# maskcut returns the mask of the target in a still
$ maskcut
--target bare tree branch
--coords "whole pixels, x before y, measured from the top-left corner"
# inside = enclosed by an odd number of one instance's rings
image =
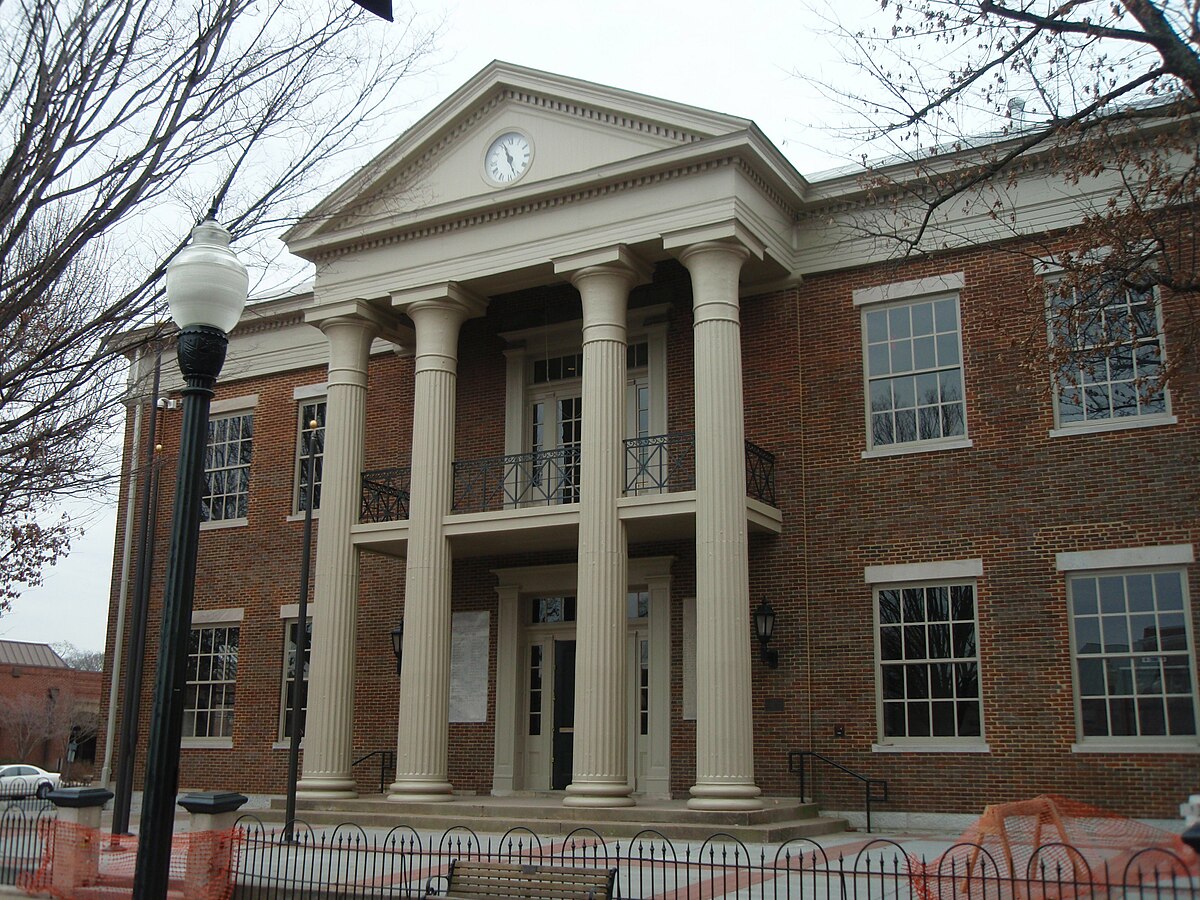
[[[379,22],[346,0],[260,4],[247,0],[196,0],[162,5],[132,0],[1,0],[0,19],[0,609],[66,550],[75,527],[68,521],[46,521],[48,505],[63,495],[92,492],[114,474],[111,436],[126,397],[123,333],[153,325],[163,314],[161,275],[195,220],[214,198],[239,243],[259,254],[270,229],[305,212],[318,194],[350,171],[364,134],[402,102],[404,80],[419,69],[433,47],[437,30],[424,27],[414,12],[393,26]]]

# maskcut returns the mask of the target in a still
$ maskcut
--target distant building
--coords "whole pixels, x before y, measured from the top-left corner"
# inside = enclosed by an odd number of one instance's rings
[[[1047,326],[1039,304],[1012,301],[1053,284],[1054,258],[1033,262],[1013,232],[976,220],[977,244],[902,263],[855,226],[878,211],[853,175],[806,180],[749,120],[495,62],[464,85],[286,234],[290,249],[317,264],[313,291],[252,305],[235,333],[214,403],[187,684],[182,787],[283,792],[303,507],[318,506],[302,793],[331,800],[379,789],[371,751],[398,750],[393,800],[453,800],[458,793],[559,792],[565,805],[607,807],[670,794],[702,809],[754,809],[762,795],[796,795],[787,753],[808,749],[891,785],[890,811],[979,813],[984,805],[1053,791],[1136,816],[1172,816],[1197,781],[1196,561],[1196,395],[1156,382],[1182,298],[1149,291],[1104,294],[1105,313],[1141,322],[1101,371],[1057,389],[1014,359],[1014,342]],[[1020,229],[1043,236],[1074,222],[1086,184],[1078,192],[1033,190]],[[162,484],[146,672],[153,672],[173,476]],[[862,789],[828,781],[820,799],[829,810],[854,810]],[[158,423],[169,473],[177,453],[178,413],[164,409]],[[751,617],[773,609],[774,635],[760,655]],[[306,483],[302,456],[316,443],[316,480]],[[401,676],[390,641],[403,624]],[[165,395],[180,384],[167,358]],[[108,648],[117,645],[115,589]],[[149,721],[149,677],[140,716]]]
[[[85,780],[91,777],[96,751],[96,734],[101,697],[101,673],[72,669],[48,644],[0,640],[0,762],[21,762],[60,772],[73,780]],[[69,746],[73,739],[76,744],[75,760],[68,765]]]

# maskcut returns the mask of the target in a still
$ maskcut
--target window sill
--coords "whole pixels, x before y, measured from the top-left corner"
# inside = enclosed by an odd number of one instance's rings
[[[285,517],[285,522],[303,522],[306,516],[304,511],[291,514]],[[314,521],[318,520],[320,517],[320,509],[318,508],[313,510],[312,517]]]
[[[271,746],[271,750],[290,750],[291,745],[289,738],[284,740],[276,740]],[[299,745],[302,750],[304,747],[304,741],[302,737]]]
[[[217,530],[231,528],[244,527],[248,525],[248,518],[243,517],[234,519],[216,520],[205,521],[200,523],[200,531]]]
[[[1050,437],[1054,438],[1085,434],[1092,434],[1172,425],[1177,424],[1177,418],[1173,415],[1156,415],[1150,416],[1132,417],[1114,420],[1065,426],[1051,429],[1048,433]]]
[[[886,744],[874,743],[871,748],[873,753],[948,753],[981,754],[990,753],[990,746],[984,742],[971,742],[955,743],[951,741],[944,742],[913,742]]]
[[[1155,743],[1148,739],[1140,741],[1124,741],[1072,743],[1071,753],[1124,754],[1200,754],[1200,742],[1193,741],[1178,743]]]
[[[214,738],[182,737],[180,745],[182,749],[233,749],[233,737]]]
[[[861,455],[863,459],[883,458],[888,457],[969,448],[973,447],[973,441],[969,438],[964,437],[948,441],[933,443],[916,443],[895,445],[863,451]]]

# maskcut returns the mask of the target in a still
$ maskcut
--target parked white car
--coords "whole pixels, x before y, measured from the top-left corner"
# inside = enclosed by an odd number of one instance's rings
[[[8,798],[34,796],[43,799],[52,791],[59,787],[61,777],[60,773],[47,771],[35,766],[23,764],[0,765],[0,797]]]

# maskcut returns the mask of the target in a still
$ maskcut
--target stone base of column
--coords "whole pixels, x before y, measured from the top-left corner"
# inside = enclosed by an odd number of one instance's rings
[[[688,809],[737,811],[762,809],[764,805],[760,797],[761,791],[754,783],[710,783],[696,783],[690,790],[691,797],[687,803]]]
[[[389,786],[387,800],[397,802],[448,802],[453,801],[452,786],[449,782],[445,782],[422,779],[405,779],[395,781]]]
[[[567,807],[583,807],[600,808],[625,807],[637,805],[631,796],[632,786],[626,782],[604,781],[575,781],[566,788],[566,795],[563,800],[563,805]]]
[[[359,796],[354,779],[331,777],[306,777],[297,782],[297,799],[332,800],[355,799]]]

